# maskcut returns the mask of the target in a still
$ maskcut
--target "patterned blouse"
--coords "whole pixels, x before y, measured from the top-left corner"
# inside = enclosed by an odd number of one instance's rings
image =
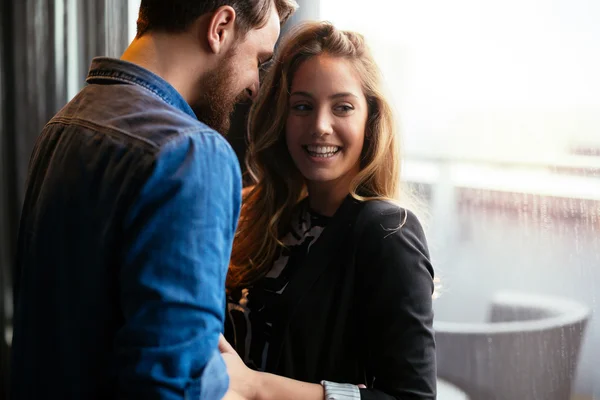
[[[305,201],[293,217],[292,229],[285,235],[282,241],[285,245],[270,271],[257,285],[228,294],[227,314],[233,333],[233,346],[247,365],[251,368],[260,371],[265,370],[271,335],[272,321],[279,317],[272,312],[273,306],[284,291],[297,270],[302,264],[311,247],[317,240],[327,224],[329,217],[322,216],[309,209]]]
[[[258,371],[265,371],[271,338],[272,322],[281,317],[274,312],[274,306],[299,268],[303,265],[312,245],[316,242],[327,225],[331,218],[319,214],[311,210],[308,206],[308,202],[304,200],[292,218],[292,228],[284,237],[282,241],[285,245],[270,271],[263,279],[253,286],[239,290],[228,295],[227,300],[226,331],[231,343],[247,366]],[[358,387],[352,384],[324,381],[320,382],[324,388],[325,400],[360,400],[361,396]]]

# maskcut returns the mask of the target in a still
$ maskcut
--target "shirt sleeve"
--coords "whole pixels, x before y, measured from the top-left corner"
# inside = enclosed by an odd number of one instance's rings
[[[381,399],[436,399],[436,369],[432,301],[434,272],[430,260],[424,232],[417,218],[413,213],[386,202],[378,202],[369,206],[371,219],[366,223],[357,260],[361,272],[362,301],[360,317],[363,323],[367,351],[365,356],[372,381],[367,389],[360,389],[362,400]]]
[[[325,394],[324,396],[324,400],[360,400],[361,398],[360,392],[357,385],[350,384],[346,383],[339,383],[327,381],[321,381],[321,385],[323,386]]]
[[[219,335],[223,330],[225,297],[225,279],[241,201],[241,175],[238,162],[234,152],[224,139],[217,134],[207,133],[180,137],[166,144],[156,156],[133,205],[125,217],[122,267],[119,273],[120,297],[124,323],[116,338],[116,358],[119,387],[119,398],[177,399],[222,398],[228,387],[228,378],[225,365],[217,349]]]

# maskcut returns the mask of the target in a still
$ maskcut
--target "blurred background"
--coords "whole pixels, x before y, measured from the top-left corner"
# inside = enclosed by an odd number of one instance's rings
[[[396,111],[403,142],[403,182],[422,200],[421,212],[440,285],[435,303],[440,380],[457,390],[440,393],[439,398],[524,399],[600,399],[600,323],[594,314],[599,311],[600,271],[600,23],[600,2],[593,0],[419,0],[298,0],[301,8],[289,24],[305,19],[327,19],[341,28],[363,32],[382,70],[387,90]],[[83,85],[92,56],[119,56],[134,36],[139,0],[0,0],[0,333],[0,386],[6,390],[11,333],[14,246],[30,151],[42,127]],[[237,108],[229,140],[243,160],[246,104]]]

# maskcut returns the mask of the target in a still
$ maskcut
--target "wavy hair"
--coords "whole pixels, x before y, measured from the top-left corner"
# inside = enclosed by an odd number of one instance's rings
[[[340,30],[327,22],[306,22],[296,26],[284,37],[277,51],[273,66],[266,74],[257,97],[250,111],[248,123],[248,149],[246,162],[253,186],[244,192],[241,215],[234,241],[230,267],[227,279],[227,289],[233,289],[250,285],[267,274],[283,245],[280,239],[289,227],[295,207],[307,194],[304,178],[295,165],[286,146],[285,135],[285,123],[287,119],[290,87],[295,73],[303,62],[310,58],[325,54],[329,56],[344,58],[352,63],[362,83],[362,89],[368,104],[368,115],[365,131],[365,139],[359,172],[350,185],[349,192],[355,199],[362,201],[377,199],[399,200],[400,172],[399,140],[396,133],[396,125],[390,105],[383,94],[379,70],[361,34]]]

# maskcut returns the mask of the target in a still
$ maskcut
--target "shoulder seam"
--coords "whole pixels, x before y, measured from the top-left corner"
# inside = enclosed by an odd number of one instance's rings
[[[170,143],[182,136],[186,136],[194,133],[218,136],[222,136],[216,132],[209,129],[205,130],[200,127],[193,127],[179,131],[178,134],[166,140],[161,144],[156,142],[120,129],[99,124],[95,122],[75,117],[67,117],[62,116],[58,117],[54,117],[47,125],[65,124],[76,125],[83,127],[100,131],[109,132],[115,134],[121,134],[159,150],[162,146]]]

